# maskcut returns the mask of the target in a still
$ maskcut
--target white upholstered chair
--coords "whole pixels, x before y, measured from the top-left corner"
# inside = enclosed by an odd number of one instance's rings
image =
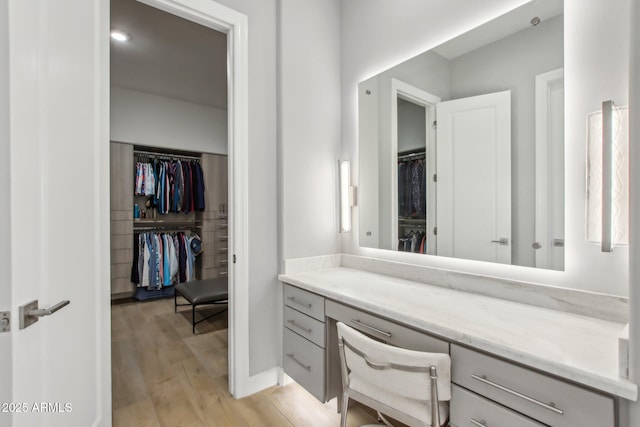
[[[341,322],[337,322],[337,328],[343,387],[343,395],[341,421],[341,427],[346,427],[348,404],[349,399],[353,399],[409,426],[440,427],[447,421],[449,412],[448,403],[451,398],[451,363],[449,354],[423,352],[403,349],[375,341]],[[381,416],[385,424],[389,425],[385,418]]]

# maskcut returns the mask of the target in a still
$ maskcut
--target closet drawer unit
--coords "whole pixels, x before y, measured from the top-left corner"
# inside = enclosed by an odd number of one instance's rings
[[[288,329],[284,327],[284,352],[283,359],[284,371],[292,378],[321,402],[325,402],[325,350]]]
[[[284,289],[284,303],[288,306],[308,315],[324,323],[325,313],[325,301],[323,297],[290,285],[285,284]]]
[[[544,427],[544,425],[495,403],[476,394],[458,386],[452,384],[452,394],[450,412],[450,427]]]
[[[603,427],[614,426],[614,415],[615,407],[613,398],[569,383],[482,353],[452,344],[451,349],[453,382],[532,418],[555,427],[594,426]]]
[[[407,349],[430,352],[445,353],[449,353],[449,343],[445,341],[393,322],[345,305],[328,300],[326,304],[326,316],[342,322],[368,335],[390,344]]]
[[[319,321],[313,318],[299,312],[289,307],[285,307],[284,312],[284,326],[299,335],[311,341],[320,347],[325,348],[325,323]]]

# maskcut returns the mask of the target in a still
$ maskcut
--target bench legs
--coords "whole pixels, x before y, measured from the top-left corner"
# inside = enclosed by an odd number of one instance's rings
[[[219,315],[223,313],[227,312],[227,309],[222,310],[206,317],[197,321],[195,320],[196,306],[207,305],[213,305],[226,304],[229,302],[226,300],[217,301],[199,304],[194,304],[182,295],[179,295],[189,302],[185,304],[178,304],[177,300],[178,292],[174,292],[174,312],[177,313],[177,306],[192,306],[192,333],[196,334],[195,333],[195,326],[199,323]]]

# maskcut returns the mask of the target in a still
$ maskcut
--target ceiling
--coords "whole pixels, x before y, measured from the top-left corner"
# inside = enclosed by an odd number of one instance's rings
[[[135,0],[111,0],[111,29],[117,29],[130,35],[131,39],[126,42],[117,42],[111,39],[111,84],[122,87],[218,108],[227,109],[227,68],[226,59],[227,43],[225,34],[143,4]]]

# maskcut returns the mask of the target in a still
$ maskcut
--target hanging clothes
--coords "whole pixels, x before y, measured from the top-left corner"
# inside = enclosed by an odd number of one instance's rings
[[[150,196],[155,193],[156,183],[156,176],[154,172],[153,167],[150,163],[136,162],[135,181],[135,185],[134,194],[144,196]]]
[[[398,238],[398,251],[404,252],[419,253],[425,253],[426,247],[426,233],[422,232],[411,231],[403,236]]]
[[[404,160],[399,159],[398,164],[398,213],[399,217],[412,218],[425,218],[426,214],[426,167],[424,158]]]
[[[194,237],[182,232],[169,233],[143,232],[136,235],[134,241],[134,256],[132,265],[131,280],[139,287],[143,287],[153,291],[178,283],[195,280],[195,266],[196,256],[190,248],[190,242]]]
[[[153,205],[159,214],[176,213],[183,212],[187,214],[194,211],[205,211],[205,191],[204,174],[201,166],[198,161],[154,159],[148,162],[137,162],[136,166],[134,194],[141,196],[150,196]]]

